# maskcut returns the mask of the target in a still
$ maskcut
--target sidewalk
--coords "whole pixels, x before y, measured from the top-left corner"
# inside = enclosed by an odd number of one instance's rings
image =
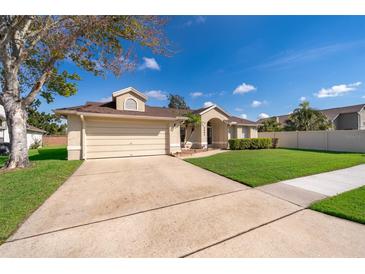
[[[274,184],[262,186],[257,189],[277,197],[281,198],[298,205],[306,207],[315,201],[323,199],[329,196],[333,196],[365,185],[365,164],[348,168],[324,173],[298,178],[279,182]]]

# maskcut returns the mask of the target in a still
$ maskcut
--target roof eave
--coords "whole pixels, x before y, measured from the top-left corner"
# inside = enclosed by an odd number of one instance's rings
[[[210,107],[206,109],[199,113],[199,115],[202,115],[207,112],[215,108],[217,108],[225,114],[228,118],[232,116],[231,115],[225,111],[220,107],[217,105],[215,104]]]
[[[117,91],[113,92],[112,95],[113,100],[114,98],[129,92],[132,92],[143,98],[146,102],[148,100],[147,96],[136,89],[132,87],[127,87],[127,88]]]
[[[80,115],[92,117],[98,117],[119,118],[135,119],[142,120],[140,119],[149,120],[161,120],[168,121],[185,120],[189,118],[185,117],[179,116],[174,117],[158,116],[131,115],[119,114],[108,114],[104,113],[86,112],[71,110],[54,110],[56,114],[65,115],[76,115],[80,116]]]

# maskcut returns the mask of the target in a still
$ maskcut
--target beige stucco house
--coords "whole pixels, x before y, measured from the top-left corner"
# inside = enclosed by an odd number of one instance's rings
[[[111,102],[89,102],[84,105],[54,110],[68,119],[68,159],[85,159],[150,155],[171,154],[181,151],[182,145],[186,135],[192,143],[194,148],[205,148],[210,147],[227,148],[229,138],[244,138],[257,137],[257,123],[229,115],[226,111],[216,105],[194,110],[181,110],[162,107],[154,107],[146,105],[147,97],[142,93],[130,87],[113,93]],[[201,116],[201,124],[187,130],[183,128],[185,116],[189,111]]]

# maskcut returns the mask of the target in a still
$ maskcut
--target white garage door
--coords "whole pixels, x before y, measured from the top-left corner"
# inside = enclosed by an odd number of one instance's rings
[[[108,119],[110,120],[92,119],[94,120],[87,119],[85,128],[86,136],[86,158],[90,159],[95,158],[121,157],[151,155],[159,155],[167,153],[168,135],[167,126],[168,126],[166,122],[129,120]]]

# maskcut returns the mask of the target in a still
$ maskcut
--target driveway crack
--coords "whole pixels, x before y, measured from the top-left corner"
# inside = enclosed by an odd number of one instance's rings
[[[232,236],[226,238],[222,240],[218,241],[214,243],[198,249],[194,251],[190,252],[179,257],[180,258],[185,258],[192,255],[197,253],[214,246],[218,245],[227,241],[245,234],[257,229],[275,222],[288,217],[304,210],[306,210],[306,208],[302,208],[300,209],[295,211],[288,214],[284,215],[280,217],[267,222],[251,228],[244,231],[236,234]]]

